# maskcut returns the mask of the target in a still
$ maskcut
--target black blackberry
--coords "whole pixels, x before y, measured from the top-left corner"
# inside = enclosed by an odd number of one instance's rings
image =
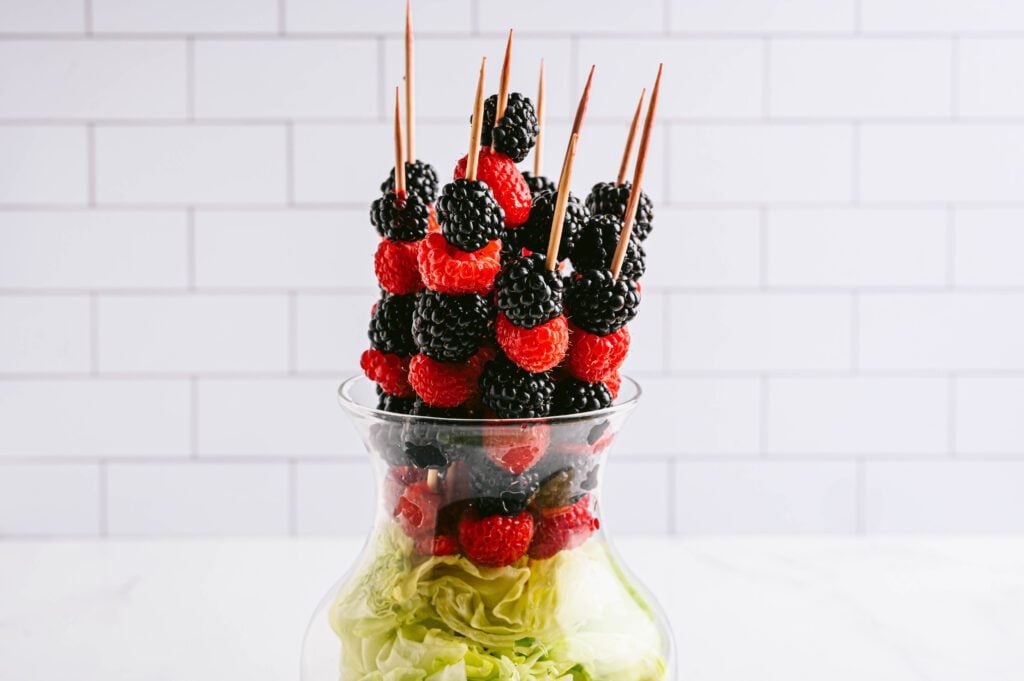
[[[522,328],[533,328],[545,323],[562,313],[563,281],[559,275],[546,269],[544,256],[540,254],[513,257],[504,265],[495,280],[497,307],[504,313],[511,323]]]
[[[407,193],[417,195],[425,204],[433,204],[436,200],[439,183],[437,172],[432,165],[423,161],[405,161],[405,177]],[[395,187],[394,181],[395,177],[394,168],[392,168],[387,179],[381,185],[381,192],[394,191]]]
[[[464,445],[460,442],[460,434],[457,430],[428,421],[414,418],[406,421],[402,437],[404,454],[410,464],[421,468],[444,469],[453,461],[460,457]],[[461,407],[445,408],[428,405],[415,397],[410,412],[411,416],[444,418],[448,419],[467,418],[465,410]]]
[[[515,230],[516,246],[540,253],[547,253],[548,245],[558,195],[552,190],[534,196],[528,221]],[[559,260],[570,258],[589,213],[576,197],[569,192],[558,253]]]
[[[501,240],[500,261],[503,266],[512,259],[521,255],[521,249],[516,244],[516,228],[511,229],[507,228],[502,231]]]
[[[536,469],[530,469],[520,474],[514,474],[494,464],[486,459],[472,462],[470,466],[470,488],[474,498],[474,504],[482,515],[499,515],[514,516],[524,511],[539,490],[541,481],[539,473]]]
[[[412,332],[415,343],[421,353],[436,360],[446,362],[463,362],[476,352],[487,333],[495,311],[489,300],[477,294],[454,295],[425,290],[417,297],[412,323]]]
[[[492,95],[485,100],[480,143],[484,146],[494,146],[495,151],[510,157],[517,164],[525,159],[534,145],[539,131],[539,127],[534,106],[530,99],[517,92],[513,92],[508,95],[507,106],[501,120],[495,128],[495,119],[498,95]]]
[[[636,282],[622,277],[613,280],[610,270],[585,270],[575,277],[566,294],[567,315],[574,325],[585,331],[601,336],[613,333],[623,327],[636,316],[640,302],[640,298]]]
[[[530,418],[546,416],[550,413],[555,384],[547,373],[531,373],[523,370],[502,354],[486,365],[480,380],[483,403],[496,412],[499,418]]]
[[[412,410],[415,398],[411,397],[401,397],[384,392],[382,388],[378,385],[377,387],[378,401],[377,409],[383,411],[399,414],[409,414]]]
[[[383,293],[372,314],[369,329],[369,336],[371,347],[382,352],[406,356],[416,354],[417,350],[412,333],[412,324],[417,295],[413,294],[402,295]]]
[[[444,236],[449,243],[466,252],[472,252],[481,248],[491,241],[500,237],[504,226],[504,211],[497,203],[490,188],[481,181],[471,181],[463,178],[454,180],[443,187],[436,206],[438,223]]]
[[[452,419],[469,418],[463,406],[451,407],[441,407],[430,405],[422,401],[419,397],[415,397],[409,414],[415,416],[421,416],[439,418]]]
[[[371,222],[380,235],[394,241],[402,241],[411,242],[420,240],[427,234],[429,222],[429,207],[418,195],[410,194],[400,201],[394,191],[386,191],[382,197],[372,202],[370,214]]]
[[[552,180],[545,176],[541,175],[535,175],[529,171],[522,173],[527,185],[529,188],[532,196],[535,197],[542,192],[547,191],[557,191],[556,185]]]
[[[613,397],[605,384],[600,382],[591,383],[574,378],[569,378],[556,385],[552,403],[552,414],[557,415],[579,414],[606,408],[612,405]]]
[[[632,182],[625,181],[622,185],[617,185],[613,182],[603,182],[595,184],[586,200],[586,206],[593,215],[605,214],[612,215],[620,218],[624,218]],[[653,203],[650,198],[645,192],[641,191],[633,231],[641,241],[647,238],[652,228],[653,216]]]
[[[621,219],[613,215],[591,215],[584,224],[572,253],[572,261],[574,268],[578,271],[590,269],[610,269],[619,238],[622,225]],[[638,238],[632,233],[620,273],[624,277],[635,279],[642,277],[646,269],[646,254]]]

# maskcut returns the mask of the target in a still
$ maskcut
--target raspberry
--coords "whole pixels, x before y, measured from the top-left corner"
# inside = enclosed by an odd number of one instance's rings
[[[442,193],[437,202],[437,214],[441,230],[448,242],[466,252],[473,252],[483,247],[489,242],[500,237],[503,230],[504,220],[504,212],[497,203],[491,190],[485,183],[479,180],[471,182],[465,179],[457,179],[443,187]]]
[[[527,371],[534,373],[547,371],[558,365],[566,355],[569,343],[569,333],[566,318],[560,315],[539,326],[527,329],[513,325],[504,314],[499,313],[496,326],[496,338],[503,351],[516,364]]]
[[[426,480],[428,474],[426,470],[419,469],[407,466],[396,466],[388,469],[384,479],[383,490],[383,501],[386,508],[393,513],[402,495],[407,487],[416,482]]]
[[[554,383],[546,373],[530,373],[519,367],[503,354],[488,363],[480,379],[480,385],[484,404],[495,411],[499,418],[531,418],[547,416],[550,412]]]
[[[548,190],[555,191],[557,190],[555,183],[544,175],[533,175],[530,171],[525,171],[523,176],[534,198],[540,193]]]
[[[436,170],[428,163],[418,160],[405,162],[405,177],[407,191],[411,194],[416,194],[425,204],[433,204],[436,198],[439,182]],[[394,191],[394,168],[392,168],[387,179],[381,184],[381,192]]]
[[[371,222],[380,235],[394,241],[403,241],[412,242],[421,239],[427,233],[429,222],[430,207],[414,194],[399,196],[391,190],[371,203]]]
[[[423,355],[415,355],[409,363],[409,381],[422,400],[427,404],[438,407],[456,407],[467,401],[476,390],[481,370],[479,363],[472,360],[465,363],[452,363],[440,362]]]
[[[546,254],[558,195],[553,191],[534,195],[530,216],[526,223],[513,231],[516,246],[533,252]],[[558,260],[564,260],[572,256],[580,234],[589,215],[587,210],[570,191],[558,251]]]
[[[510,428],[506,426],[484,427],[482,435],[483,446],[489,459],[497,466],[515,475],[522,474],[539,461],[546,451],[550,441],[550,429],[544,424],[524,424],[522,428]]]
[[[588,332],[603,336],[614,332],[623,327],[636,316],[640,302],[640,295],[635,281],[622,277],[615,279],[610,271],[605,269],[586,270],[573,278],[566,292],[565,303],[567,314],[575,326]]]
[[[481,130],[481,145],[486,146],[494,146],[495,150],[510,157],[514,162],[519,163],[525,159],[534,145],[539,131],[539,127],[534,106],[530,99],[517,92],[508,93],[504,115],[496,128],[495,121],[498,95],[492,95],[484,102],[483,119]]]
[[[440,226],[437,221],[436,208],[431,204],[428,219],[428,233],[433,232],[440,232]]]
[[[505,263],[494,283],[497,293],[497,306],[509,319],[515,325],[524,328],[532,328],[542,324],[562,314],[562,295],[564,283],[559,273],[547,271],[544,256],[537,254],[516,257]]]
[[[434,531],[437,521],[437,515],[442,499],[440,494],[432,491],[426,479],[411,484],[403,491],[393,512],[406,534],[412,537],[421,536],[426,533]]]
[[[593,382],[600,381],[610,374],[617,371],[628,353],[630,338],[627,326],[607,336],[598,336],[574,327],[570,327],[570,345],[567,357],[567,364],[572,375],[584,381]]]
[[[368,378],[376,382],[386,393],[400,397],[409,397],[413,395],[413,390],[409,380],[409,358],[382,352],[372,348],[363,352],[360,359],[360,366]]]
[[[607,387],[614,401],[618,397],[621,385],[621,377],[617,370],[604,377],[603,381]]]
[[[610,269],[619,238],[622,226],[621,218],[609,215],[595,215],[589,217],[584,224],[571,255],[574,268],[578,271],[590,269]],[[645,260],[646,254],[635,232],[631,234],[620,273],[625,278],[638,279],[644,274],[646,267]]]
[[[373,309],[368,334],[372,348],[385,353],[407,356],[415,354],[417,350],[412,334],[412,322],[417,296],[412,294],[406,295],[396,295],[385,292]]]
[[[497,202],[505,212],[505,227],[517,227],[527,221],[531,207],[531,194],[524,178],[511,158],[500,153],[494,152],[487,146],[479,151],[477,179],[488,185],[491,189]],[[454,178],[465,178],[467,157],[463,157],[456,164]]]
[[[513,564],[523,556],[529,547],[533,534],[533,517],[525,511],[513,517],[497,515],[480,518],[475,510],[470,509],[463,515],[458,527],[459,542],[468,558],[480,566],[501,567]]]
[[[418,261],[420,272],[424,282],[429,288],[443,293],[458,294],[475,293],[485,295],[493,288],[494,280],[500,269],[500,254],[501,244],[499,240],[492,241],[474,253],[467,253],[449,244],[440,233],[431,233],[423,241],[419,252]]]
[[[583,544],[592,533],[600,527],[600,521],[589,512],[589,497],[584,497],[572,505],[559,508],[541,510],[538,514],[534,536],[529,549],[529,556],[534,559],[545,559],[551,557],[560,551],[573,549]]]
[[[462,362],[477,352],[490,327],[494,309],[489,300],[477,294],[452,295],[426,290],[417,297],[412,324],[412,335],[420,352],[436,360],[447,362]]]
[[[422,289],[424,285],[419,272],[417,259],[419,248],[419,242],[394,242],[383,238],[377,248],[374,258],[374,268],[380,286],[386,291],[393,294],[408,294],[415,293]]]
[[[593,215],[607,214],[622,219],[625,213],[632,184],[627,181],[620,185],[610,182],[604,182],[595,184],[586,200],[586,206]],[[653,203],[645,192],[641,191],[640,198],[632,231],[640,241],[646,239],[652,229],[653,215]]]
[[[573,378],[562,382],[556,386],[553,399],[552,413],[556,415],[576,414],[603,409],[611,406],[613,399],[608,387],[603,382],[588,382]]]
[[[414,549],[418,554],[425,555],[443,556],[456,554],[459,548],[457,538],[452,535],[429,535],[417,538],[414,542]]]

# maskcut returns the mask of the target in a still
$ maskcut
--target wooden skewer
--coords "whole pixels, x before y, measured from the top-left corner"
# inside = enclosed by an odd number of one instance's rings
[[[499,86],[499,90],[496,102],[495,121],[496,128],[506,111],[509,89],[509,82],[513,29],[509,30]],[[494,149],[492,137],[492,151]]]
[[[439,487],[439,473],[437,469],[429,469],[428,471],[427,482],[428,488],[431,492],[436,493]]]
[[[639,122],[646,93],[646,88],[644,88],[641,93],[629,131],[625,147],[623,153],[616,181],[616,185],[621,186],[625,180]]]
[[[409,161],[415,161],[415,114],[414,91],[414,53],[411,0],[407,0],[406,11],[405,40],[405,83],[406,127],[406,141],[407,157]]]
[[[541,58],[536,111],[538,126],[538,132],[535,145],[533,167],[533,175],[536,177],[541,175],[542,167],[543,136],[545,105],[545,69],[544,60]]]
[[[396,86],[395,91],[395,113],[394,128],[395,142],[395,180],[396,194],[401,198],[404,194],[406,189],[404,144],[403,143],[400,107],[400,87]]]
[[[644,124],[630,193],[627,205],[623,224],[616,250],[613,257],[611,270],[614,279],[618,278],[626,255],[638,205],[640,199],[641,187],[658,100],[663,67],[661,63],[655,81]]]
[[[558,263],[558,254],[567,206],[572,170],[579,134],[574,132],[570,139],[563,164],[558,187],[558,191],[550,233],[545,264],[548,271],[554,271]]]
[[[483,57],[481,64],[473,111],[469,151],[467,158],[466,179],[472,181],[476,181],[483,114],[484,89],[486,57]]]
[[[592,65],[577,109],[571,133],[576,134],[580,132],[588,104],[589,98],[595,67]]]

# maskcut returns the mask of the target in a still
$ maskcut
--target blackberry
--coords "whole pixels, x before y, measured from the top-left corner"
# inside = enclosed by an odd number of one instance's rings
[[[519,367],[502,354],[486,365],[480,380],[483,403],[496,412],[499,418],[532,418],[546,416],[550,413],[555,384],[547,373],[530,373]]]
[[[611,406],[613,399],[609,390],[605,384],[600,382],[591,383],[575,378],[571,378],[563,381],[556,386],[552,403],[552,413],[556,415],[578,414],[606,408]]]
[[[470,487],[474,500],[474,504],[482,515],[499,515],[514,516],[525,510],[540,488],[541,479],[538,470],[531,468],[517,476],[485,459],[473,462],[470,466]]]
[[[436,201],[439,184],[438,175],[433,166],[423,161],[405,161],[405,176],[407,193],[417,195],[422,202],[431,205]],[[394,179],[395,180],[394,168],[392,168],[387,179],[381,185],[381,192],[395,191]]]
[[[505,264],[495,279],[497,306],[515,326],[530,329],[545,323],[562,313],[563,281],[559,275],[546,269],[544,256],[539,254],[514,257]]]
[[[449,362],[463,362],[476,352],[487,333],[494,314],[493,305],[485,298],[477,294],[454,295],[425,290],[417,297],[412,323],[412,334],[419,352],[438,361]]]
[[[516,246],[540,253],[547,253],[548,245],[557,198],[557,193],[552,190],[534,196],[529,217],[526,223],[515,231]],[[562,260],[570,257],[581,233],[589,212],[570,191],[567,203],[558,253],[558,259]]]
[[[604,182],[595,184],[586,200],[586,206],[593,215],[605,214],[612,215],[620,219],[624,217],[631,188],[631,182],[626,181],[621,185],[617,185],[613,182]],[[646,239],[652,229],[653,215],[653,203],[650,198],[645,192],[641,191],[636,216],[633,227],[633,232],[641,242]]]
[[[604,336],[619,330],[635,317],[640,303],[639,291],[635,281],[621,277],[613,280],[610,270],[586,270],[575,277],[566,294],[566,306],[569,318],[573,324],[583,330],[599,336]]]
[[[578,271],[590,269],[610,269],[619,238],[622,225],[621,219],[611,215],[592,215],[586,221],[581,231],[572,254],[573,267]],[[631,279],[639,279],[645,273],[646,267],[645,259],[646,255],[642,245],[634,233],[630,237],[620,274]]]
[[[535,197],[542,192],[547,191],[557,191],[557,187],[553,181],[547,177],[542,175],[535,175],[528,171],[522,173],[522,174],[530,190],[532,196]]]
[[[417,295],[413,294],[400,295],[384,293],[376,305],[369,326],[369,336],[371,347],[382,352],[406,356],[416,354],[417,350],[412,333],[412,324]]]
[[[481,143],[484,147],[493,145],[495,150],[511,158],[514,162],[519,163],[525,159],[534,145],[539,131],[539,127],[534,106],[530,99],[517,92],[511,92],[508,97],[505,113],[495,128],[495,119],[498,95],[489,96],[484,104],[483,121],[481,131]]]
[[[384,392],[378,384],[377,388],[378,400],[377,410],[398,414],[410,414],[413,407],[414,398],[410,397],[401,397]]]
[[[386,191],[382,197],[372,202],[370,214],[371,222],[381,236],[393,241],[413,242],[422,239],[428,231],[430,208],[418,195],[410,194],[402,199],[398,198],[394,191]]]
[[[428,421],[412,418],[405,423],[402,438],[404,454],[409,463],[420,468],[444,469],[453,461],[460,458],[463,445],[459,443],[460,437],[453,429]],[[466,410],[461,407],[445,408],[428,405],[418,398],[414,398],[410,412],[410,416],[430,417],[452,419],[467,418]]]
[[[439,407],[427,404],[418,397],[414,397],[412,406],[408,414],[415,416],[421,416],[438,418],[453,419],[467,418],[466,408],[462,406],[454,407]]]
[[[470,181],[461,177],[444,186],[436,206],[438,223],[444,236],[449,243],[466,252],[472,252],[481,248],[491,241],[500,237],[504,226],[504,212],[495,199],[492,191],[482,180]]]

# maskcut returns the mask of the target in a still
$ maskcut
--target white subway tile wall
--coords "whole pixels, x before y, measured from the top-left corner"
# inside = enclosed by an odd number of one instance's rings
[[[641,380],[647,397],[623,433],[605,477],[610,528],[617,533],[689,534],[740,533],[1024,532],[1024,266],[1024,92],[1016,84],[1024,49],[1024,4],[994,0],[571,0],[559,3],[414,0],[418,67],[418,154],[447,175],[466,142],[468,113],[479,56],[488,55],[493,88],[507,28],[517,28],[512,88],[534,96],[539,58],[546,58],[548,85],[546,172],[553,174],[587,68],[597,63],[593,97],[577,160],[576,191],[613,175],[637,95],[663,60],[667,72],[646,184],[658,212],[628,371]],[[0,0],[0,537],[252,534],[363,534],[371,519],[372,481],[363,448],[335,402],[334,389],[356,367],[374,291],[368,206],[391,162],[390,95],[402,77],[402,0]]]

